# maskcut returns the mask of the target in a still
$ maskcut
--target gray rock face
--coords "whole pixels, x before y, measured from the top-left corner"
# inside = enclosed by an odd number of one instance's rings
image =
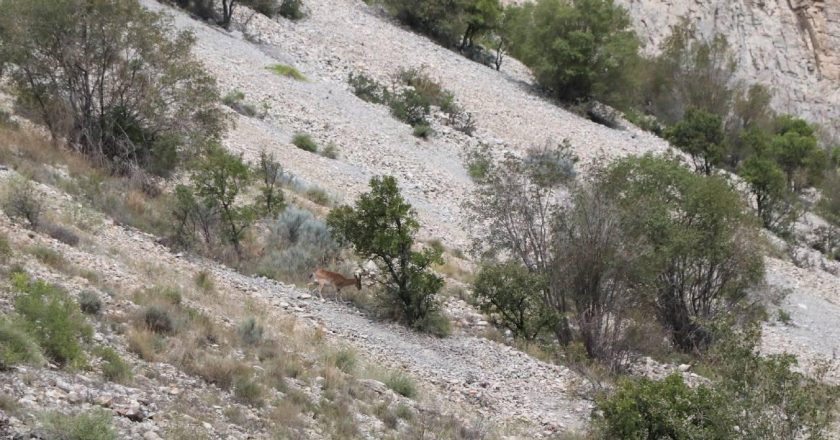
[[[773,105],[777,111],[795,114],[821,124],[836,136],[840,135],[840,0],[617,0],[630,11],[635,27],[648,51],[654,52],[670,33],[670,28],[684,16],[696,25],[700,33],[707,38],[719,32],[726,37],[738,61],[738,76],[746,81],[762,83],[770,87],[774,94]]]

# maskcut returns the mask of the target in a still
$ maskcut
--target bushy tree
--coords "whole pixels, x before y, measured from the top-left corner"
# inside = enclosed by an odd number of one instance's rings
[[[242,161],[241,157],[231,154],[219,147],[211,147],[205,155],[197,164],[192,177],[195,193],[203,202],[204,206],[215,206],[218,212],[220,225],[225,239],[232,244],[240,259],[242,255],[241,241],[246,231],[251,225],[255,217],[255,211],[252,206],[242,205],[238,198],[251,183],[253,176],[247,164]]]
[[[804,120],[785,115],[778,118],[775,123],[776,127],[776,134],[771,141],[770,150],[771,155],[784,172],[789,188],[796,192],[806,187],[818,184],[828,163],[828,157],[826,151],[818,147],[817,140],[813,128]]]
[[[529,271],[519,263],[511,261],[502,263],[489,262],[482,265],[475,279],[473,289],[481,311],[489,315],[494,322],[510,330],[515,337],[531,341],[536,339],[542,331],[552,326],[556,318],[553,313],[543,302],[543,296],[548,287],[547,281],[543,275]]]
[[[372,178],[370,182],[371,191],[360,196],[354,206],[343,206],[332,210],[327,219],[328,226],[335,237],[351,246],[359,257],[376,261],[386,278],[381,281],[384,287],[385,300],[397,317],[414,326],[421,326],[429,317],[437,312],[438,306],[436,295],[444,281],[430,271],[430,265],[442,262],[440,249],[428,248],[422,251],[412,250],[414,239],[419,227],[414,209],[401,195],[395,179],[390,176]]]
[[[18,107],[24,114],[47,127],[55,139],[65,139],[73,147],[95,158],[108,161],[122,171],[137,166],[162,175],[172,170],[181,155],[195,151],[209,140],[219,139],[225,128],[223,113],[216,107],[219,97],[214,80],[190,54],[195,38],[188,32],[174,33],[169,17],[149,11],[134,0],[2,0],[0,23],[0,71],[9,82]]]
[[[547,277],[551,269],[553,243],[551,233],[559,208],[558,199],[564,188],[575,176],[574,167],[575,160],[568,143],[558,145],[549,145],[531,150],[522,158],[509,155],[498,163],[485,162],[486,168],[484,176],[479,179],[473,196],[466,204],[471,224],[475,226],[474,233],[477,238],[475,244],[476,252],[485,255],[506,254],[523,265],[531,273]],[[551,284],[542,292],[545,305],[553,310],[559,318],[553,329],[559,341],[565,344],[571,341],[571,331],[568,320],[570,306],[564,292],[555,290]]]
[[[756,242],[757,229],[738,195],[722,177],[697,175],[683,167],[675,160],[647,155],[622,159],[608,167],[598,183],[599,190],[614,200],[625,214],[630,234],[644,241],[637,251],[644,260],[660,321],[670,330],[674,344],[681,350],[690,351],[704,348],[710,340],[705,323],[730,311],[745,298],[747,291],[762,279],[764,271],[763,260]]]
[[[531,69],[539,83],[559,99],[570,100],[593,97],[614,105],[622,104],[622,89],[630,86],[632,67],[637,63],[639,42],[632,28],[629,16],[626,10],[614,4],[613,0],[538,0],[509,8],[506,33],[511,41],[510,53]]]
[[[282,166],[276,160],[273,154],[265,151],[261,151],[257,170],[257,174],[262,184],[260,189],[259,208],[263,216],[270,217],[274,217],[286,208],[286,204],[280,180],[283,174]]]
[[[756,152],[750,150],[751,145],[743,140],[744,133],[755,132],[761,132],[768,133],[772,131],[775,114],[770,106],[772,96],[766,87],[755,84],[746,89],[739,89],[736,94],[731,116],[725,121],[727,142],[729,146],[726,163],[730,169],[736,170],[743,160]]]
[[[788,235],[790,227],[798,215],[798,205],[793,194],[788,190],[784,173],[775,161],[769,158],[758,155],[746,159],[738,172],[748,184],[755,201],[757,213],[764,227],[783,236]]]
[[[465,5],[464,10],[464,18],[465,28],[460,46],[461,50],[474,45],[474,39],[482,36],[483,34],[496,28],[501,17],[502,12],[502,8],[498,0],[468,0]]]
[[[692,156],[696,170],[709,176],[714,169],[722,163],[725,157],[726,149],[722,121],[719,116],[697,109],[689,109],[683,119],[665,131],[665,136],[671,143]]]

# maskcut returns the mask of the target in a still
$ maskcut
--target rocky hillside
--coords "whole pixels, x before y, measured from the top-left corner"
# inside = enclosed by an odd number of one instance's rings
[[[700,2],[679,0],[617,0],[629,10],[637,30],[649,51],[655,51],[674,25],[683,17],[688,18],[704,36],[710,37],[718,33],[726,37],[736,56],[739,76],[746,81],[762,83],[770,87],[774,95],[773,103],[777,111],[800,115],[822,125],[835,136],[840,135],[838,124],[840,120],[840,0],[717,0]]]

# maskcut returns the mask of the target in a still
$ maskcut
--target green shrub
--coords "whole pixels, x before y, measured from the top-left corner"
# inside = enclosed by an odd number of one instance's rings
[[[275,159],[274,155],[264,150],[260,152],[260,158],[257,170],[257,176],[262,182],[258,204],[262,215],[268,217],[274,217],[285,209],[286,205],[284,194],[280,186],[284,172],[279,162]]]
[[[792,319],[790,313],[785,310],[780,308],[777,312],[777,317],[778,321],[786,325],[789,325],[792,321]]]
[[[467,173],[473,180],[478,182],[483,180],[487,176],[491,169],[493,161],[490,151],[490,145],[482,143],[477,146],[478,147],[466,149],[464,155],[464,164],[467,170]]]
[[[169,311],[161,306],[156,305],[146,306],[141,315],[141,320],[147,329],[155,333],[165,335],[174,333],[176,329],[174,320]]]
[[[246,377],[239,377],[234,380],[233,386],[234,396],[240,401],[253,406],[261,406],[263,401],[263,396],[264,392],[262,387],[256,382]]]
[[[412,398],[416,397],[417,393],[416,387],[413,380],[408,376],[398,372],[394,372],[386,379],[385,384],[388,388],[392,390],[398,394],[408,398]]]
[[[88,290],[80,292],[78,300],[80,309],[83,313],[91,315],[97,315],[101,312],[102,306],[102,302],[98,295],[94,292]]]
[[[210,272],[206,270],[200,270],[194,277],[194,282],[196,287],[202,292],[206,294],[210,294],[215,292],[215,283],[212,276]]]
[[[251,317],[241,323],[238,328],[238,333],[243,342],[249,345],[254,345],[258,344],[262,341],[264,330],[262,326],[258,324],[255,318]]]
[[[23,319],[24,327],[36,338],[47,357],[61,366],[80,367],[87,361],[80,345],[80,339],[91,339],[92,329],[86,322],[76,303],[63,289],[40,280],[32,281],[24,274],[15,272],[12,276],[12,284],[18,293],[15,299],[15,309]]]
[[[307,81],[307,78],[296,69],[291,66],[280,64],[274,64],[267,67],[267,69],[276,74],[282,76],[286,76],[298,81]]]
[[[422,332],[430,334],[439,338],[447,337],[451,335],[451,323],[441,310],[434,310],[429,312],[415,323],[414,328]]]
[[[292,140],[292,144],[301,149],[309,152],[316,153],[318,150],[318,146],[316,142],[312,139],[310,135],[303,133],[298,133],[293,136]]]
[[[13,253],[7,235],[3,233],[0,233],[0,264],[4,264],[8,263]]]
[[[386,104],[387,89],[373,79],[363,74],[356,74],[350,73],[348,77],[348,82],[351,87],[354,94],[362,100],[376,104]]]
[[[303,2],[302,0],[281,0],[279,11],[280,15],[288,19],[293,20],[297,20],[301,19],[305,17],[302,6]]]
[[[309,200],[316,204],[323,206],[329,206],[332,202],[331,198],[322,188],[316,187],[310,187],[305,191],[304,196]]]
[[[107,347],[101,347],[95,352],[102,360],[102,371],[103,375],[107,380],[120,383],[124,383],[130,381],[133,376],[130,365],[125,362],[113,348]]]
[[[336,159],[338,158],[338,154],[336,145],[333,143],[329,143],[328,145],[321,150],[319,154],[323,156],[324,157],[331,159]]]
[[[21,178],[11,181],[5,189],[2,202],[2,209],[11,220],[16,221],[24,220],[27,226],[33,229],[37,229],[40,226],[41,216],[44,210],[44,204],[40,193],[31,181]]]
[[[44,232],[52,238],[70,246],[75,246],[79,244],[80,238],[77,234],[70,229],[60,225],[48,222],[46,222],[40,227]]]
[[[416,137],[427,139],[433,132],[431,128],[428,124],[421,123],[414,126],[412,134]]]
[[[530,340],[537,338],[543,330],[549,328],[557,319],[544,304],[540,294],[547,288],[545,276],[529,272],[523,265],[513,262],[506,263],[483,263],[474,282],[474,295],[482,312],[489,315],[492,321],[510,330],[514,336]]]
[[[427,315],[436,311],[439,307],[436,295],[443,285],[443,280],[430,271],[430,266],[442,263],[441,253],[429,248],[419,252],[412,250],[415,235],[419,229],[415,211],[403,198],[393,177],[373,177],[370,182],[371,191],[360,196],[353,207],[345,206],[333,209],[328,215],[327,224],[331,232],[343,242],[350,244],[359,257],[376,261],[385,275],[381,300],[392,316],[414,326],[421,322]]]
[[[334,357],[333,362],[336,367],[347,374],[351,374],[355,368],[357,363],[356,355],[352,350],[346,349],[342,349],[337,352]]]
[[[710,176],[714,168],[722,164],[725,158],[726,148],[724,141],[723,122],[719,116],[697,109],[689,109],[682,120],[665,131],[665,137],[674,145],[692,156],[696,170]]]
[[[242,0],[242,4],[247,6],[251,8],[257,12],[266,16],[267,17],[272,18],[278,13],[280,6],[278,0]]]
[[[7,370],[13,366],[19,364],[27,364],[40,365],[44,363],[44,358],[38,345],[34,338],[23,330],[20,325],[5,317],[0,317],[0,370]]]
[[[118,435],[113,426],[113,421],[111,416],[106,410],[98,409],[72,415],[67,415],[55,412],[45,414],[42,418],[45,430],[53,436],[48,438],[72,440],[118,440]]]
[[[32,249],[32,253],[36,258],[37,260],[46,265],[61,271],[67,264],[67,263],[62,254],[48,247],[38,245]]]

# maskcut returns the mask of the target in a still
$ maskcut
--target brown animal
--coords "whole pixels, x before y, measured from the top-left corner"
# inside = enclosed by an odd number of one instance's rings
[[[338,273],[319,268],[309,276],[311,281],[306,285],[309,286],[315,284],[319,285],[318,294],[323,302],[323,298],[322,291],[325,286],[330,285],[334,287],[340,300],[340,292],[343,287],[355,285],[359,291],[361,288],[361,276],[357,274],[352,278],[347,278]]]

